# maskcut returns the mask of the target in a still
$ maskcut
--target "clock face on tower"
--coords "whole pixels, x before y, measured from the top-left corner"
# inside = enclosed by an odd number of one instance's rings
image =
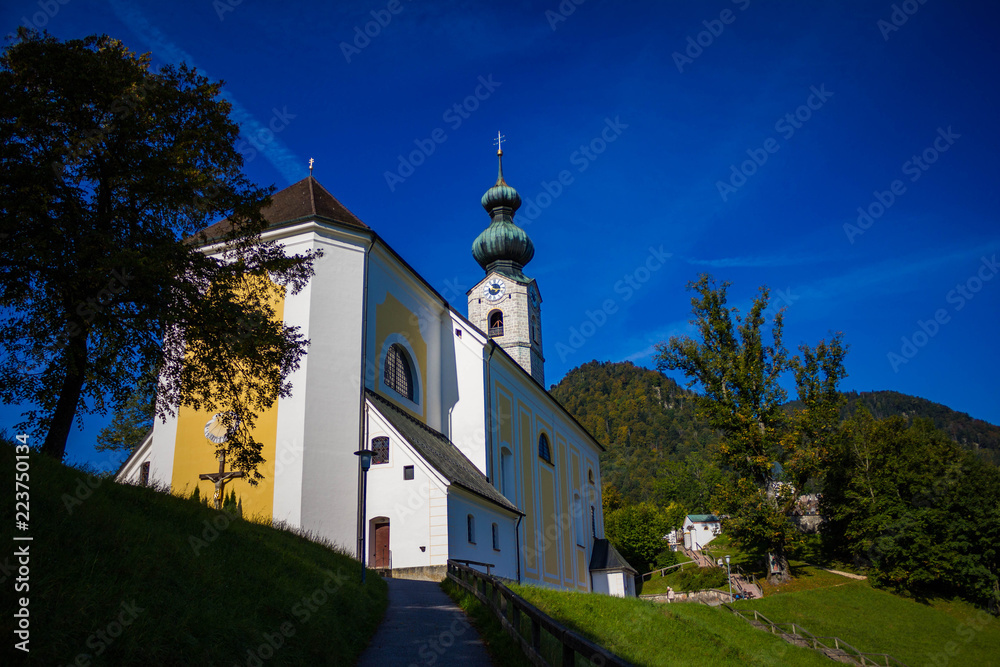
[[[498,278],[494,278],[485,285],[483,289],[483,294],[486,299],[491,302],[499,300],[504,295],[506,288],[504,281]]]

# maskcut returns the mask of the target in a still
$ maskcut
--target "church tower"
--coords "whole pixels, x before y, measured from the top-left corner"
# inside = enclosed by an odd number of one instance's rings
[[[481,204],[491,217],[490,225],[477,237],[472,246],[472,254],[486,273],[485,278],[468,292],[468,318],[485,332],[544,387],[544,381],[540,312],[541,296],[535,280],[523,274],[523,268],[534,256],[534,247],[528,235],[513,222],[513,215],[522,203],[516,190],[505,182],[502,170],[502,149],[498,146],[498,177],[495,185],[482,196]]]

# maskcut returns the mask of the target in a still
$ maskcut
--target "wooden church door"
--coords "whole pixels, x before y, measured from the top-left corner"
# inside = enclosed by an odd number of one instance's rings
[[[375,568],[387,568],[391,567],[389,553],[389,529],[390,525],[388,522],[375,525]]]

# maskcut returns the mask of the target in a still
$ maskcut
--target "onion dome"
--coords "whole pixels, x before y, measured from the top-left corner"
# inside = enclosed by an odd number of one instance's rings
[[[480,203],[491,216],[491,224],[477,237],[472,246],[472,254],[483,269],[488,271],[492,268],[508,268],[520,274],[520,269],[531,260],[534,254],[534,247],[528,235],[512,221],[514,213],[521,205],[521,199],[516,190],[505,182],[502,171],[502,150],[498,150],[498,180],[483,196]]]

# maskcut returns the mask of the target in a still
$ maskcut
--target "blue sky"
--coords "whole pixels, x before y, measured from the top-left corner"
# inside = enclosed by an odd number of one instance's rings
[[[495,179],[494,136],[505,134],[505,176],[526,202],[515,218],[531,236],[537,252],[525,272],[538,280],[542,295],[547,384],[593,358],[653,365],[653,346],[675,334],[690,334],[687,283],[704,271],[731,282],[730,303],[744,310],[762,284],[786,310],[785,342],[791,349],[841,330],[850,346],[844,389],[889,389],[920,396],[999,425],[997,331],[1000,294],[998,216],[997,11],[990,3],[941,1],[807,3],[717,0],[710,2],[406,2],[282,3],[230,0],[171,3],[70,0],[65,3],[4,2],[0,22],[5,33],[28,21],[62,39],[107,32],[160,64],[182,60],[223,81],[241,127],[249,177],[279,189],[307,175],[308,158],[316,159],[314,176],[464,313],[465,294],[483,275],[470,253],[471,242],[489,221],[478,200]],[[88,418],[86,431],[72,435],[68,458],[113,466],[114,460],[88,452],[102,420]],[[7,407],[0,417],[13,424],[17,412]]]

